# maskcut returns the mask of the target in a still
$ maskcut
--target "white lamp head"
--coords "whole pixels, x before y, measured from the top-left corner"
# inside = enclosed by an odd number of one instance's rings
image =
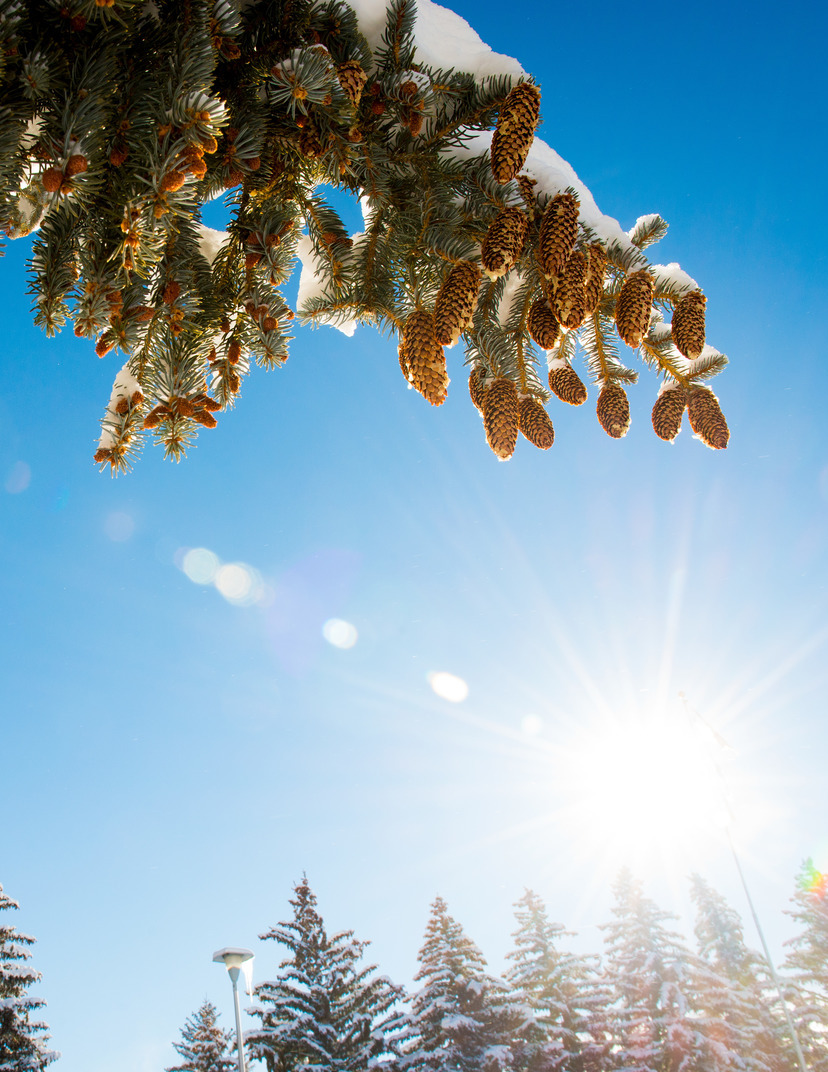
[[[214,962],[223,962],[229,971],[232,968],[239,968],[246,962],[252,960],[254,956],[253,952],[247,949],[238,947],[227,947],[215,952],[212,958]]]

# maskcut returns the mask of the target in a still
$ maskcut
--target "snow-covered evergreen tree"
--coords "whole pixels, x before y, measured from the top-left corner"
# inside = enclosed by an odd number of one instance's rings
[[[602,997],[596,978],[597,960],[574,955],[559,948],[559,941],[568,935],[562,925],[550,922],[543,900],[528,889],[516,904],[516,919],[519,927],[514,934],[514,949],[506,956],[513,962],[505,977],[513,989],[515,998],[522,1001],[531,1012],[517,1032],[514,1065],[516,1072],[584,1072],[599,1067],[604,1050],[600,1040],[592,1034],[598,1022],[597,1009]]]
[[[420,967],[415,979],[423,985],[413,996],[402,1066],[404,1072],[500,1072],[513,1068],[512,1046],[526,1013],[504,982],[488,974],[484,956],[448,912],[446,904],[439,896],[434,902],[419,957]]]
[[[290,1072],[301,1067],[302,1072],[366,1072],[387,1062],[401,1015],[395,1010],[403,992],[385,977],[376,975],[376,966],[360,964],[367,942],[355,940],[351,930],[328,936],[313,893],[304,877],[294,890],[293,918],[264,933],[261,939],[273,939],[288,949],[289,955],[281,964],[278,978],[256,986],[257,1003],[252,1012],[261,1019],[261,1027],[246,1035],[250,1054],[264,1062],[269,1072]]]
[[[790,997],[794,1021],[810,1072],[828,1072],[828,873],[818,871],[809,859],[804,865],[797,879],[796,888],[792,901],[794,906],[788,913],[801,928],[799,934],[785,943],[792,948],[784,963],[792,983]]]
[[[697,874],[691,878],[691,895],[696,907],[695,932],[700,963],[696,971],[696,1001],[709,1025],[708,1032],[714,1069],[740,1067],[751,1072],[782,1072],[793,1065],[793,1058],[785,1053],[785,1036],[779,1022],[783,1017],[781,1011],[773,1009],[774,995],[771,976],[767,964],[759,954],[747,948],[744,939],[742,922],[737,912]]]
[[[40,979],[40,974],[27,964],[30,957],[29,949],[34,943],[34,938],[18,932],[0,919],[0,1072],[39,1072],[59,1055],[47,1047],[48,1038],[46,1024],[32,1018],[33,1014],[45,1004],[42,1000],[29,996],[28,991],[31,985]],[[6,895],[0,885],[0,912],[18,909],[18,904]]]
[[[610,1067],[631,1072],[709,1072],[711,1065],[704,1023],[694,1005],[692,994],[692,956],[679,935],[666,928],[665,923],[674,917],[660,909],[643,894],[641,884],[625,870],[614,884],[614,921],[602,926],[606,933],[605,979],[609,989],[609,1002],[605,1010],[605,1028],[611,1041]]]
[[[166,1072],[231,1072],[236,1063],[235,1058],[231,1056],[234,1040],[232,1031],[226,1031],[219,1026],[217,1010],[211,1002],[205,1000],[195,1014],[188,1018],[181,1032],[182,1040],[173,1045],[183,1062],[167,1069]]]
[[[149,434],[178,460],[199,429],[216,427],[216,414],[234,404],[253,363],[278,368],[286,361],[294,316],[281,288],[301,260],[299,314],[307,323],[372,324],[397,335],[403,378],[435,406],[445,401],[448,382],[444,346],[464,338],[473,401],[481,410],[488,443],[500,459],[512,455],[519,432],[537,447],[548,449],[555,434],[544,404],[553,397],[580,405],[588,394],[572,363],[579,352],[598,390],[597,417],[610,437],[625,435],[631,418],[624,386],[637,378],[618,353],[621,339],[664,381],[651,417],[661,439],[676,438],[686,409],[695,434],[714,449],[726,447],[729,430],[707,381],[727,363],[705,340],[705,298],[695,281],[675,265],[651,265],[645,250],[667,232],[658,215],[642,216],[628,233],[600,211],[572,168],[535,138],[541,92],[516,62],[489,51],[462,20],[434,4],[387,0],[153,0],[1,0],[0,5],[0,229],[13,238],[37,232],[30,271],[36,322],[51,336],[70,320],[101,358],[118,349],[121,355],[95,460],[118,471],[127,467]],[[351,235],[321,191],[327,183],[363,200],[365,231]],[[203,204],[229,190],[233,216],[227,234],[201,226]]]

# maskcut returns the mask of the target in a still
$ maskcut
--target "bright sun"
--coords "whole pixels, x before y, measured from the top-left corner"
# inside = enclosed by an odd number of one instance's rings
[[[651,715],[633,715],[590,727],[589,733],[571,741],[565,749],[564,779],[571,821],[584,851],[592,855],[597,851],[609,864],[624,863],[638,868],[671,858],[691,859],[705,846],[719,841],[728,818],[721,772],[722,749],[711,730],[692,716],[665,712]]]

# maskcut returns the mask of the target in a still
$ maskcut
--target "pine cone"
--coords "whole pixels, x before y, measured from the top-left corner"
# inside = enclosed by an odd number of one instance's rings
[[[519,424],[519,405],[516,385],[512,380],[505,378],[498,378],[489,387],[485,395],[483,409],[484,425],[488,444],[499,459],[506,460],[513,454],[517,439]]]
[[[362,93],[368,77],[361,65],[358,61],[353,60],[344,62],[337,67],[337,77],[343,90],[348,97],[352,106],[356,108],[359,104]]]
[[[540,105],[540,91],[532,82],[520,82],[511,89],[501,108],[491,145],[491,167],[496,182],[502,185],[514,178],[523,166],[534,138],[534,133],[538,122]]]
[[[648,331],[655,287],[653,277],[646,268],[628,275],[619,292],[616,305],[615,318],[619,335],[627,345],[634,348],[639,346],[643,337]]]
[[[560,326],[545,297],[538,297],[530,308],[527,320],[527,329],[532,339],[537,345],[546,350],[552,350],[560,334]]]
[[[63,171],[53,167],[45,170],[41,176],[41,182],[44,189],[48,192],[57,192],[60,188],[63,182]]]
[[[577,250],[572,252],[563,270],[558,279],[554,294],[554,313],[561,325],[571,329],[578,328],[584,320],[586,303],[585,286],[587,267],[587,256],[581,251]]]
[[[541,221],[538,240],[538,255],[542,273],[547,278],[558,276],[563,269],[576,241],[578,230],[579,201],[572,194],[558,194],[548,204]]]
[[[729,430],[715,394],[708,387],[695,387],[689,392],[688,407],[688,415],[693,432],[711,449],[726,449],[729,439]]]
[[[562,401],[571,405],[581,405],[587,400],[587,390],[580,378],[568,363],[549,369],[548,380],[550,390]]]
[[[491,279],[505,275],[515,264],[519,258],[527,238],[528,219],[519,208],[507,208],[499,213],[490,225],[482,245],[481,260],[485,274]]]
[[[658,437],[666,441],[671,442],[676,438],[680,431],[684,411],[687,405],[687,391],[679,385],[662,390],[655,402],[651,417],[654,430]]]
[[[630,412],[628,399],[623,389],[618,383],[606,382],[599,395],[596,410],[600,424],[609,436],[617,439],[625,436],[630,426]]]
[[[72,177],[80,173],[86,172],[88,167],[88,162],[86,157],[81,154],[73,154],[68,159],[65,170],[66,177]]]
[[[673,341],[680,352],[687,358],[692,360],[700,356],[705,344],[705,310],[706,298],[700,290],[695,290],[680,299],[673,313],[671,329]]]
[[[526,439],[538,448],[546,450],[550,448],[554,441],[554,429],[551,419],[542,404],[532,397],[527,397],[520,400],[519,405],[519,429]]]
[[[476,408],[482,412],[486,393],[488,389],[485,383],[486,375],[485,371],[481,365],[475,365],[472,369],[469,378],[469,393],[472,401]]]
[[[452,266],[441,287],[436,300],[435,311],[436,336],[439,342],[446,345],[454,344],[471,323],[477,303],[481,272],[477,265],[467,261]]]
[[[587,275],[585,286],[585,315],[590,316],[596,311],[602,298],[607,256],[603,246],[593,242],[587,249],[588,261]]]
[[[406,322],[403,334],[403,345],[409,366],[411,384],[433,405],[441,405],[447,397],[448,379],[443,348],[437,340],[433,315],[426,310],[418,309],[411,314]]]

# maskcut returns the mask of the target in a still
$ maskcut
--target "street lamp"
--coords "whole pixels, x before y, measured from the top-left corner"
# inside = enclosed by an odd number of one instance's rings
[[[233,991],[237,1042],[238,1064],[238,1072],[246,1072],[244,1056],[243,1039],[241,1028],[240,1007],[237,983],[242,966],[252,960],[254,956],[253,952],[247,949],[234,947],[226,947],[213,954],[213,962],[224,962],[230,976]]]

